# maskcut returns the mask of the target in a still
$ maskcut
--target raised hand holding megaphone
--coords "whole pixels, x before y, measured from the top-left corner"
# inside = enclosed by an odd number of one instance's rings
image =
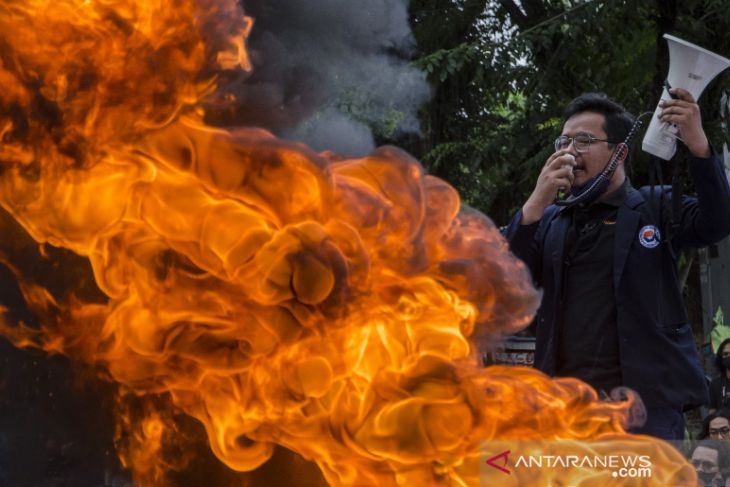
[[[659,119],[663,109],[660,102],[669,100],[673,98],[667,89],[672,88],[681,88],[688,91],[696,101],[709,83],[713,79],[722,71],[730,66],[730,60],[681,39],[665,34],[664,37],[668,43],[670,59],[669,71],[661,99],[655,111],[642,143],[642,150],[665,160],[670,160],[676,151],[676,143],[678,128],[672,124],[663,122]]]

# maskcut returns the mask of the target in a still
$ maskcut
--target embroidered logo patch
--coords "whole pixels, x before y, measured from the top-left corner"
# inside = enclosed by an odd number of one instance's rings
[[[660,238],[661,238],[659,230],[656,226],[652,225],[647,225],[642,227],[639,233],[639,241],[642,246],[649,249],[657,247],[660,243]]]

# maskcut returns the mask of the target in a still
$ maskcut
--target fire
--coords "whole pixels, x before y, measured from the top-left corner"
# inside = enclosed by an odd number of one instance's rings
[[[0,137],[0,204],[36,242],[68,249],[88,259],[106,302],[85,301],[81,295],[59,300],[13,262],[12,249],[4,248],[2,261],[15,270],[29,305],[44,325],[38,330],[3,319],[0,331],[20,346],[34,346],[99,366],[132,397],[150,397],[150,402],[134,414],[120,406],[120,430],[133,431],[119,451],[140,485],[165,485],[165,473],[185,464],[163,461],[165,449],[181,438],[172,417],[181,411],[203,424],[212,452],[231,469],[251,472],[269,459],[278,444],[316,463],[330,485],[479,485],[482,443],[498,439],[586,439],[608,434],[620,446],[632,403],[600,403],[591,389],[575,380],[551,380],[530,368],[478,367],[474,342],[486,344],[525,327],[540,300],[523,265],[509,254],[506,243],[486,216],[460,208],[459,196],[447,183],[425,174],[419,163],[398,149],[385,147],[362,159],[346,160],[279,139],[260,129],[221,130],[203,123],[204,103],[214,92],[220,70],[251,70],[244,44],[253,24],[234,0],[1,0],[0,5]],[[672,448],[651,442],[647,448],[666,459],[655,475],[665,484],[692,479],[693,474]]]

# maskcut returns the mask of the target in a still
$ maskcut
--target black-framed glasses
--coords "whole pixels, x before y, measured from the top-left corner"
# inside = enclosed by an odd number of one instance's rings
[[[708,433],[712,436],[725,436],[729,434],[730,434],[730,427],[724,427],[716,429],[710,428]]]
[[[592,142],[598,141],[610,143],[614,143],[613,141],[598,138],[586,133],[580,133],[573,137],[569,137],[564,135],[559,136],[554,142],[556,151],[567,149],[572,143],[578,153],[583,153],[588,151]]]

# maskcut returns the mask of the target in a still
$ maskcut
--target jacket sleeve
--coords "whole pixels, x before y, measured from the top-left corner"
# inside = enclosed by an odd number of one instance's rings
[[[680,227],[675,237],[674,246],[679,249],[686,246],[697,247],[705,246],[717,242],[730,234],[730,189],[727,176],[720,158],[714,150],[710,158],[700,158],[689,156],[689,171],[695,183],[697,197],[683,196],[682,211],[679,221]]]
[[[533,279],[538,286],[541,282],[541,254],[542,250],[538,238],[540,226],[545,217],[541,220],[527,225],[520,224],[522,217],[522,210],[519,210],[512,219],[508,225],[504,228],[503,233],[509,243],[511,251],[526,264],[532,275]]]

